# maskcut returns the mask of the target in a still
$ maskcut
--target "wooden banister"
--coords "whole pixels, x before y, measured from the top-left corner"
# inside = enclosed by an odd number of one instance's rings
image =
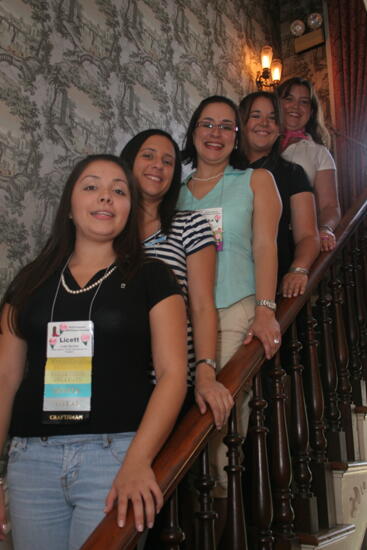
[[[177,426],[156,458],[153,465],[157,480],[163,492],[165,500],[169,497],[204,447],[210,434],[214,429],[213,419],[210,411],[202,415],[194,405]],[[277,315],[281,326],[282,334],[288,328],[337,257],[351,235],[361,222],[367,210],[367,188],[345,215],[336,230],[337,246],[333,251],[326,253],[321,253],[312,268],[308,285],[304,294],[296,298],[280,299]],[[235,398],[238,394],[241,388],[251,385],[251,381],[258,372],[265,359],[262,346],[255,340],[251,344],[241,347],[218,375],[218,380],[224,384],[231,392]],[[106,516],[84,544],[81,550],[128,550],[134,548],[140,535],[135,531],[132,509],[129,505],[126,526],[122,529],[116,525],[116,508]]]

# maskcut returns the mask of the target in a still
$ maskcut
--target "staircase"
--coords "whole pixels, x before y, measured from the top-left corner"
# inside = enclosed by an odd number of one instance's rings
[[[367,550],[367,541],[365,537],[367,530],[367,407],[354,407],[353,415],[354,437],[356,460],[352,462],[336,462],[330,463],[335,503],[336,527],[326,530],[322,530],[313,534],[299,534],[298,542],[292,544],[292,550],[315,550],[323,548],[330,550]]]
[[[280,352],[269,369],[270,387],[268,400],[271,405],[268,428],[265,421],[266,402],[263,397],[261,368],[266,358],[258,341],[241,347],[218,375],[218,380],[224,384],[235,398],[243,388],[253,386],[252,410],[245,454],[251,462],[245,473],[249,478],[242,487],[240,449],[242,441],[237,432],[235,411],[231,414],[227,436],[229,492],[225,543],[220,546],[226,550],[286,550],[326,548],[334,550],[367,550],[367,410],[366,395],[367,373],[367,189],[343,218],[336,231],[337,246],[332,252],[320,254],[311,271],[308,286],[303,296],[280,300],[277,313],[283,335],[288,330],[283,346],[288,355],[284,362],[287,372],[283,369]],[[193,406],[178,425],[155,460],[153,467],[167,504],[167,519],[161,534],[159,550],[181,550],[184,536],[178,521],[177,504],[177,486],[195,461],[200,456],[199,490],[198,543],[184,550],[215,550],[214,515],[210,493],[211,482],[207,469],[207,442],[214,428],[211,412],[202,415]],[[140,535],[135,530],[131,505],[124,528],[116,527],[116,509],[108,514],[84,544],[82,550],[134,550]],[[243,506],[243,494],[246,500],[245,517]]]

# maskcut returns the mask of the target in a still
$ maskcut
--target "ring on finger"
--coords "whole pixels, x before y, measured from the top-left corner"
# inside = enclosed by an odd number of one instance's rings
[[[273,342],[275,343],[273,344],[279,344],[280,342],[281,341],[277,338],[274,338]]]

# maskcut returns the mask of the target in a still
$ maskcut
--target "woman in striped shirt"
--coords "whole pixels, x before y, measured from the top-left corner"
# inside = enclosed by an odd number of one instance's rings
[[[195,385],[195,398],[201,412],[206,412],[208,404],[212,411],[217,428],[220,429],[225,423],[233,404],[232,396],[224,386],[216,381],[215,358],[217,331],[217,318],[213,295],[216,258],[213,235],[209,225],[200,213],[186,211],[176,212],[176,204],[181,182],[181,167],[179,149],[176,143],[169,134],[161,130],[152,129],[141,132],[129,141],[121,153],[121,157],[130,166],[137,181],[141,195],[140,212],[140,228],[141,236],[146,252],[149,256],[159,258],[172,268],[181,286],[188,310],[187,340],[188,344],[188,385]]]

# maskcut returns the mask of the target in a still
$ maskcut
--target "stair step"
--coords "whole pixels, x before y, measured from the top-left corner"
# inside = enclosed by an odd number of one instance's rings
[[[324,548],[333,544],[345,538],[354,532],[356,528],[354,524],[348,524],[344,525],[336,525],[334,528],[321,530],[319,532],[311,534],[307,533],[297,533],[297,537],[300,544],[312,546],[316,548]]]
[[[347,470],[352,472],[360,470],[367,469],[367,461],[352,461],[350,462],[330,462],[329,465],[331,470],[340,471],[347,471]]]

